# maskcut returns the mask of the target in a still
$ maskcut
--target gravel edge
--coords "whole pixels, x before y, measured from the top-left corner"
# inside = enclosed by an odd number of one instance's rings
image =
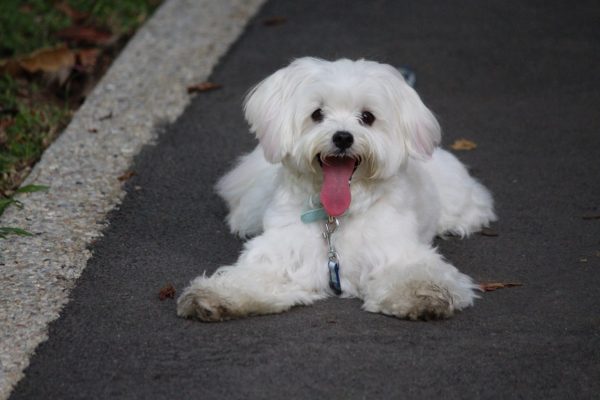
[[[22,211],[12,206],[0,219],[0,226],[16,226],[34,233],[34,237],[12,237],[0,242],[0,400],[8,398],[13,387],[21,378],[37,345],[47,339],[47,324],[56,319],[91,255],[88,246],[101,235],[107,224],[106,216],[126,195],[118,178],[126,171],[143,146],[154,141],[159,124],[175,121],[191,100],[185,89],[190,84],[205,81],[220,58],[241,33],[247,22],[266,0],[167,0],[130,41],[55,143],[47,150],[24,184],[41,184],[50,186],[50,191],[17,196],[24,205]]]

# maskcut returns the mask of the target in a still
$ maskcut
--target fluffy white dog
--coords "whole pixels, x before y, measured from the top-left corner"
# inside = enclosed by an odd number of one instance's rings
[[[364,300],[364,310],[410,319],[445,318],[473,303],[477,287],[472,280],[442,258],[430,244],[436,235],[452,234],[465,236],[495,220],[492,197],[484,187],[470,176],[464,166],[451,154],[437,147],[441,139],[440,127],[434,116],[394,67],[370,61],[343,59],[331,62],[313,58],[301,58],[271,75],[251,90],[245,101],[245,116],[259,141],[258,147],[240,160],[236,167],[219,181],[217,189],[229,206],[228,224],[233,232],[243,237],[252,236],[235,265],[221,267],[211,276],[202,275],[193,280],[178,300],[178,315],[208,321],[219,321],[253,315],[283,312],[296,305],[306,305],[335,293]]]

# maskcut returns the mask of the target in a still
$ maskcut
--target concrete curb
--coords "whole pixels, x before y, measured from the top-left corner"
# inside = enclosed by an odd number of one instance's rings
[[[59,312],[68,300],[68,295],[92,255],[87,248],[94,238],[100,237],[105,226],[107,213],[120,203],[125,194],[118,177],[126,171],[143,146],[154,141],[158,124],[175,120],[190,102],[185,86],[206,80],[216,63],[242,31],[247,22],[265,0],[167,0],[136,34],[86,101],[58,140],[48,149],[25,183],[50,185],[47,193],[35,193],[19,197],[25,206],[23,210],[9,209],[0,219],[0,226],[17,226],[34,233],[35,237],[23,238],[15,237],[0,242],[0,345],[0,399],[7,399],[12,388],[21,378],[37,345],[47,339],[47,325],[59,316]]]

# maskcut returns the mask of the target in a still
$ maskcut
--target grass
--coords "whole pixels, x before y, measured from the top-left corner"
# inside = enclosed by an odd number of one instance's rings
[[[61,42],[55,35],[55,32],[72,25],[72,19],[57,7],[60,1],[38,0],[1,0],[0,7],[0,58],[12,57],[24,54],[28,54],[38,49],[53,46]],[[158,5],[161,0],[70,0],[61,2],[67,4],[73,9],[83,13],[89,14],[89,20],[93,20],[95,24],[104,26],[116,35],[130,34],[141,25]]]
[[[55,101],[46,101],[40,98],[40,90],[37,84],[23,81],[17,81],[9,75],[2,75],[0,79],[0,104],[9,116],[0,120],[3,127],[0,131],[0,196],[9,197],[27,175],[31,167],[40,157],[44,150],[56,137],[60,131],[70,119],[71,111],[66,105]]]
[[[162,0],[0,0],[0,67],[5,63],[29,55],[37,50],[66,46],[74,52],[92,48],[96,49],[100,55],[93,71],[74,68],[68,71],[70,77],[65,81],[58,82],[38,73],[18,73],[0,68],[0,215],[9,204],[15,205],[12,197],[31,169],[46,149],[70,121],[71,116],[129,38],[158,6]],[[110,33],[115,40],[109,45],[99,45],[92,43],[76,43],[64,41],[56,33],[62,30],[75,27],[94,27]],[[23,234],[16,228],[1,227],[0,238],[10,234]]]

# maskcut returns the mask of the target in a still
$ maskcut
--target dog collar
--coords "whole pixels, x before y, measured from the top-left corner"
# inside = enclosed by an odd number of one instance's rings
[[[340,295],[342,293],[340,277],[340,267],[338,254],[333,244],[332,238],[333,234],[339,226],[339,222],[338,218],[330,216],[327,214],[319,200],[318,195],[309,196],[308,205],[309,209],[301,214],[301,221],[306,224],[307,224],[319,221],[325,221],[325,229],[323,232],[323,238],[326,240],[328,249],[328,264],[329,286],[336,295]]]
[[[316,194],[309,197],[308,204],[309,209],[301,214],[301,221],[306,224],[312,223],[314,222],[328,220],[330,217],[325,210],[319,199],[319,195]]]

